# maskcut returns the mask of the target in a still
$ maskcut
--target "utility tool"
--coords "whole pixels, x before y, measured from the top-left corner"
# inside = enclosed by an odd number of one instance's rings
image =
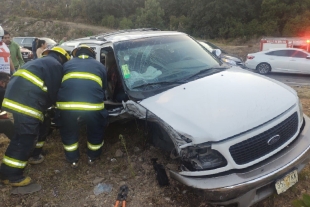
[[[121,207],[126,207],[126,200],[128,192],[128,190],[129,190],[127,185],[122,185],[120,188],[117,198],[116,202],[114,207],[118,207],[119,205],[120,203],[121,205]]]

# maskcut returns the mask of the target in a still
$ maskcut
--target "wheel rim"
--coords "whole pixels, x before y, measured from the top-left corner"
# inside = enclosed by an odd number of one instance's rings
[[[260,64],[258,67],[258,69],[259,73],[264,74],[268,73],[270,70],[270,66],[269,65],[264,63],[265,64]]]

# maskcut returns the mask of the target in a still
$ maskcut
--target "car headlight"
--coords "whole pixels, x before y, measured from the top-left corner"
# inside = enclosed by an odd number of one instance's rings
[[[183,156],[183,164],[188,170],[193,171],[209,170],[225,166],[227,165],[227,162],[225,158],[218,151],[211,149],[211,145],[203,146],[198,146],[200,145],[193,147],[188,147],[188,157],[184,158]]]
[[[299,113],[300,115],[299,119],[299,123],[302,123],[303,121],[303,109],[302,104],[299,98]]]
[[[236,62],[225,58],[221,58],[222,61],[230,65],[236,66],[237,65]]]

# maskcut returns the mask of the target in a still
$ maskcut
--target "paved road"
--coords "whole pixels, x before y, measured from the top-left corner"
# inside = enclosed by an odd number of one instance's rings
[[[270,73],[265,76],[267,76],[274,79],[282,82],[289,85],[296,86],[296,85],[303,86],[310,86],[310,75],[300,74],[294,74],[276,73]],[[248,70],[253,72],[252,70],[248,69]]]
[[[306,85],[310,85],[310,75],[292,74],[274,73],[270,73],[272,74],[265,75],[271,78],[275,79],[289,85],[298,85],[302,86]]]

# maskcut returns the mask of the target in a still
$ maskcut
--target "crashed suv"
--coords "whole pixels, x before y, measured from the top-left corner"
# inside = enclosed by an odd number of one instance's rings
[[[87,41],[88,45],[96,51],[97,60],[105,64],[107,69],[111,69],[111,64],[116,65],[118,75],[124,91],[128,98],[118,102],[114,101],[109,87],[105,104],[112,120],[135,117],[157,125],[163,133],[162,142],[166,142],[166,148],[170,148],[180,161],[179,171],[170,170],[171,177],[186,185],[204,191],[205,197],[210,203],[224,206],[230,204],[238,206],[249,206],[265,198],[275,192],[279,194],[284,192],[298,181],[298,174],[309,161],[310,134],[309,127],[309,118],[303,114],[301,104],[295,90],[279,82],[242,69],[236,66],[229,66],[222,63],[190,36],[180,32],[137,30],[133,30],[92,37],[93,41]]]

